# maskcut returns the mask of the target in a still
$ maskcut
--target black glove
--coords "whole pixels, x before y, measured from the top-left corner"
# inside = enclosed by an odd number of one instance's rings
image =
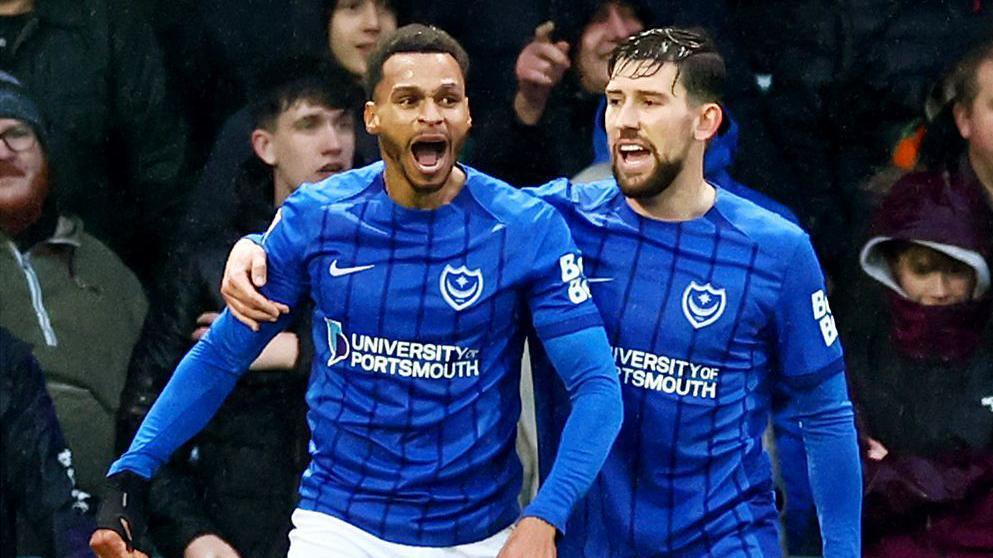
[[[118,533],[125,542],[129,552],[135,550],[137,540],[142,537],[146,526],[144,510],[149,481],[133,473],[126,471],[108,477],[106,490],[97,514],[97,529],[109,529]]]

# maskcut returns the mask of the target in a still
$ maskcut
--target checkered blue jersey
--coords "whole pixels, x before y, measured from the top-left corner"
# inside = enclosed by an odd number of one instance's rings
[[[641,217],[628,206],[614,179],[583,185],[559,179],[532,192],[561,211],[583,255],[585,274],[605,324],[623,394],[625,422],[606,463],[586,498],[576,507],[560,546],[560,555],[572,557],[729,556],[779,556],[770,465],[760,439],[769,419],[770,385],[774,382],[814,382],[844,371],[842,353],[817,260],[806,233],[780,217],[718,187],[715,205],[703,217],[683,222],[665,222]],[[541,464],[554,455],[556,434],[569,404],[548,374],[548,363],[539,350],[533,359]]]
[[[516,502],[522,475],[515,451],[516,424],[520,413],[519,380],[526,316],[546,343],[594,329],[602,335],[601,318],[581,283],[577,252],[563,219],[550,205],[465,166],[466,185],[451,203],[430,211],[409,209],[392,202],[384,187],[381,162],[302,187],[288,198],[263,240],[269,263],[265,296],[294,306],[304,295],[312,297],[314,358],[307,396],[311,462],[302,479],[300,507],[332,515],[383,539],[410,545],[441,547],[481,540],[510,525],[521,514]],[[254,334],[225,313],[195,350],[230,356],[214,375],[234,374],[252,361],[235,347],[246,344],[260,350],[280,326],[263,326],[263,335]],[[155,435],[176,418],[153,409],[129,451],[110,471],[130,469],[147,477],[162,458]],[[551,523],[564,522],[585,484],[571,498],[553,490],[531,510]],[[617,423],[620,401],[604,338],[600,374],[614,391]],[[611,433],[589,473],[591,481],[616,432]],[[197,394],[174,399],[178,406]]]

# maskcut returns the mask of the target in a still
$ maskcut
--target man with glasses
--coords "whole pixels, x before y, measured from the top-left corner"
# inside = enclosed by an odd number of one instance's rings
[[[116,413],[130,355],[146,312],[146,300],[136,277],[107,247],[84,231],[80,218],[59,211],[53,193],[59,185],[52,183],[46,127],[36,103],[16,79],[0,71],[0,324],[34,347],[34,353],[46,375],[47,384],[69,445],[76,453],[64,455],[66,464],[74,463],[79,489],[89,493],[103,485],[102,476],[113,456]]]

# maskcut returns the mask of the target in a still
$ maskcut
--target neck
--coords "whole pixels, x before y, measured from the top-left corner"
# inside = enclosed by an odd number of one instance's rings
[[[683,169],[666,189],[657,195],[649,198],[625,198],[628,205],[637,213],[648,218],[666,221],[688,221],[702,216],[714,205],[716,197],[716,189],[704,180],[702,169],[702,156],[689,156]]]
[[[274,187],[273,198],[274,207],[280,207],[285,200],[293,191],[293,190],[288,183],[280,178],[277,173],[273,172],[273,183]]]
[[[408,208],[424,210],[431,210],[450,203],[462,189],[466,180],[466,174],[456,164],[453,168],[445,182],[439,189],[430,191],[420,191],[413,186],[404,174],[399,164],[388,161],[384,158],[386,162],[384,177],[387,193],[392,200],[399,205]]]
[[[969,163],[983,186],[991,205],[993,205],[993,165],[984,163],[980,157],[971,149],[969,151]]]
[[[0,0],[0,17],[21,15],[32,11],[34,7],[34,0]]]

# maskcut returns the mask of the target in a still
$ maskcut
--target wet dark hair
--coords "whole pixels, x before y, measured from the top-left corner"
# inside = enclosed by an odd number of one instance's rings
[[[667,27],[646,30],[627,39],[614,50],[608,65],[608,76],[627,75],[633,78],[649,77],[658,73],[667,62],[676,65],[676,74],[672,86],[673,90],[680,78],[690,98],[699,103],[709,102],[720,103],[723,99],[726,76],[725,64],[713,41],[706,32],[698,28],[685,28]]]
[[[272,131],[281,113],[303,100],[332,109],[352,110],[361,106],[362,98],[360,89],[353,76],[345,70],[323,58],[302,55],[283,59],[262,70],[255,80],[249,104],[249,110],[255,127]]]
[[[368,67],[365,79],[365,88],[367,99],[372,100],[374,89],[382,79],[383,64],[392,56],[401,53],[442,53],[451,55],[456,61],[461,69],[463,77],[468,76],[469,62],[468,55],[460,44],[446,32],[435,27],[418,24],[410,24],[400,28],[390,37],[381,43],[370,55],[367,62]]]

